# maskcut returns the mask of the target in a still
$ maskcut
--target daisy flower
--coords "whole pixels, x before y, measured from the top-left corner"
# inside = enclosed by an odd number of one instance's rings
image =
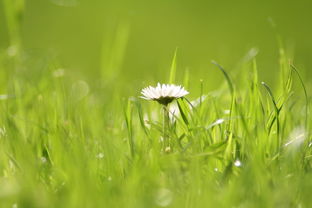
[[[140,97],[147,100],[154,100],[166,106],[174,100],[185,96],[186,95],[190,93],[183,88],[185,87],[175,85],[173,84],[162,84],[158,83],[156,87],[149,86],[149,87],[144,88],[141,92],[142,95],[144,95]]]

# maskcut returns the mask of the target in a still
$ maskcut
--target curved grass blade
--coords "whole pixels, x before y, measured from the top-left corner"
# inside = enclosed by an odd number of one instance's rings
[[[224,75],[228,84],[230,91],[233,96],[234,93],[234,89],[233,84],[229,76],[223,67],[215,61],[213,60],[212,59],[211,63],[218,67],[222,72]]]
[[[265,82],[261,82],[261,83],[265,88],[269,95],[269,97],[270,97],[274,107],[275,111],[275,118],[274,116],[273,120],[276,120],[277,134],[277,147],[278,149],[281,143],[280,138],[280,123],[279,118],[280,108],[278,108],[276,101],[270,88]],[[270,134],[270,131],[269,132]]]
[[[212,64],[216,65],[221,71],[223,74],[227,82],[231,95],[231,100],[230,113],[230,117],[232,117],[235,104],[236,103],[235,98],[235,93],[233,83],[230,78],[228,74],[222,66],[215,61],[212,61]],[[226,159],[230,159],[232,155],[232,151],[234,148],[232,140],[233,140],[232,123],[232,121],[230,120],[227,126],[227,130],[228,134],[226,137],[227,145],[224,154],[224,156]]]
[[[306,104],[305,115],[305,126],[307,129],[308,121],[308,115],[309,111],[308,107],[309,105],[309,101],[306,88],[302,78],[299,72],[296,67],[292,64],[290,65],[293,70],[294,70],[298,77],[300,81],[302,87],[304,91],[305,99],[305,103],[306,101],[305,106]]]

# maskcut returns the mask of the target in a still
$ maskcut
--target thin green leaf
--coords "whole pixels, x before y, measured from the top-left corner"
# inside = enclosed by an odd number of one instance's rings
[[[176,62],[177,56],[177,48],[176,48],[173,58],[171,65],[170,72],[169,83],[173,84],[175,82],[176,72],[177,62],[176,64],[177,60]]]

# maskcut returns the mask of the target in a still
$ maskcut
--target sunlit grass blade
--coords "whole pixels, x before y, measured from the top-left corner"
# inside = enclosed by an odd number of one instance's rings
[[[193,155],[196,156],[216,156],[223,153],[225,151],[227,144],[227,142],[226,141],[222,141],[224,142],[215,143],[208,146],[207,146],[203,152],[199,154]]]
[[[230,160],[233,156],[234,158],[234,153],[233,151],[235,147],[235,143],[233,143],[232,121],[233,120],[229,120],[229,122],[227,126],[226,137],[227,145],[224,153],[224,157],[228,160]],[[227,82],[231,95],[230,114],[229,113],[230,118],[233,116],[234,108],[236,102],[235,99],[235,93],[233,84],[228,74],[225,70],[221,65],[214,61],[211,62],[219,68],[217,69],[220,69],[224,76]]]
[[[232,82],[228,74],[222,66],[215,61],[211,61],[211,63],[218,67],[218,69],[220,69],[224,76],[226,80],[230,91],[233,97],[234,90],[234,87]]]
[[[19,49],[21,43],[20,36],[20,25],[22,18],[25,3],[24,0],[17,0],[13,1],[9,0],[4,0],[2,1],[4,8],[6,21],[7,23],[6,25],[8,28],[9,35],[10,41],[11,46],[15,46]]]
[[[278,150],[276,151],[278,151],[281,144],[280,131],[280,123],[279,116],[280,110],[278,106],[277,105],[276,101],[270,88],[265,82],[260,83],[264,86],[273,104],[273,106],[275,110],[275,115],[273,119],[274,120],[276,120],[276,130],[277,140],[277,144],[275,148]]]
[[[128,134],[128,139],[130,152],[133,157],[135,153],[135,146],[133,137],[133,133],[132,116],[132,103],[131,99],[128,99],[124,105],[123,109],[124,111],[124,115],[126,123]]]
[[[177,49],[178,51],[177,47],[176,50],[175,50],[171,65],[170,70],[169,83],[174,84],[175,82],[176,76],[177,60]]]
[[[184,73],[183,87],[184,86],[187,90],[189,88],[190,76],[189,69],[187,68]]]
[[[309,108],[309,101],[307,91],[303,80],[297,68],[292,64],[290,65],[292,69],[293,70],[294,70],[298,77],[300,81],[300,83],[303,89],[305,98],[305,106],[306,104],[305,109],[305,128],[309,127],[308,126],[308,122]]]
[[[130,24],[127,22],[121,22],[118,26],[115,33],[113,35],[103,38],[102,48],[101,67],[101,74],[103,79],[106,80],[110,80],[110,81],[117,76],[120,71],[121,70],[127,45],[128,44],[128,40],[130,33]]]
[[[140,124],[143,129],[145,134],[149,137],[149,131],[145,124],[144,118],[143,116],[143,112],[141,104],[137,99],[135,102],[137,109],[139,118]]]
[[[177,101],[177,103],[181,116],[183,120],[187,127],[188,125],[189,127],[189,121],[187,117],[187,110],[186,106],[182,104],[182,101]]]

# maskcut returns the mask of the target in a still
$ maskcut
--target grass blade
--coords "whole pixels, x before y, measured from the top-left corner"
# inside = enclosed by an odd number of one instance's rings
[[[131,156],[134,156],[135,151],[134,150],[134,145],[132,123],[132,104],[130,99],[128,99],[127,104],[124,105],[124,115],[128,132],[128,137],[129,145]]]
[[[169,83],[173,84],[175,82],[176,72],[177,62],[176,64],[177,60],[176,62],[177,56],[177,47],[176,50],[175,50],[171,65],[170,70],[170,72]]]
[[[309,111],[308,113],[309,108],[308,110],[309,105],[309,101],[306,88],[302,78],[299,72],[296,67],[292,64],[291,63],[291,68],[294,70],[297,75],[299,79],[304,92],[305,98],[305,103],[306,101],[305,106],[306,104],[305,113],[305,127],[307,130],[308,124],[308,117]]]
[[[213,60],[212,59],[211,63],[218,67],[222,72],[224,76],[225,77],[231,93],[233,96],[234,92],[234,87],[232,82],[229,76],[223,67],[215,61]]]

